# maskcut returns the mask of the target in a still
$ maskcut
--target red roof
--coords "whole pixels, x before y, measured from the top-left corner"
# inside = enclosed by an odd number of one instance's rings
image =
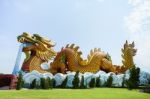
[[[6,78],[4,77],[13,78],[17,75],[9,74],[0,74],[0,78]]]

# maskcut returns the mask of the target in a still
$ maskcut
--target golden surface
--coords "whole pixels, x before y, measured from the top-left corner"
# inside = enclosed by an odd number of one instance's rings
[[[26,57],[26,59],[25,59],[22,67],[26,67],[24,66],[30,67],[25,70],[22,71],[29,71],[36,70],[42,73],[47,72],[41,68],[41,64],[45,62],[47,62],[56,55],[56,53],[51,47],[55,46],[54,45],[54,43],[53,42],[42,37],[37,34],[34,34],[33,36],[27,33],[23,33],[22,35],[18,36],[18,41],[21,43],[27,43],[25,44],[29,43],[30,45],[26,47],[23,48],[23,52],[25,53]]]
[[[94,48],[96,49],[90,51],[90,53],[87,58],[88,59],[84,59],[81,57],[82,53],[81,51],[78,51],[79,47],[74,45],[76,44],[66,45],[66,47],[61,49],[61,51],[56,54],[56,52],[51,48],[55,46],[55,45],[53,42],[42,37],[37,34],[31,35],[27,33],[23,33],[22,35],[18,36],[18,41],[21,43],[29,43],[30,45],[23,48],[23,52],[25,53],[26,57],[22,66],[22,70],[25,71],[29,72],[35,70],[36,70],[42,73],[49,72],[54,73],[52,74],[59,73],[65,73],[68,71],[78,71],[82,73],[89,72],[95,73],[100,70],[102,70],[106,72],[123,73],[128,69],[134,66],[133,57],[136,53],[136,49],[134,49],[134,41],[132,44],[128,44],[128,42],[125,43],[122,49],[122,54],[123,62],[122,60],[123,65],[121,66],[112,64],[111,58],[108,53],[101,51],[102,50],[98,48]],[[45,62],[47,62],[54,57],[55,56],[56,56],[53,62],[49,65],[51,65],[51,69],[46,71],[41,68],[41,64]]]
[[[128,69],[132,67],[134,63],[133,62],[133,56],[135,56],[128,53],[135,52],[133,48],[134,47],[134,43],[130,44],[125,43],[127,44],[124,45],[124,49],[122,49],[124,57],[123,56],[124,61],[123,62],[123,66],[113,65],[111,61],[107,57],[108,54],[105,53],[99,49],[95,48],[95,49],[90,51],[90,53],[85,61],[81,57],[82,52],[77,50],[80,48],[77,46],[73,46],[76,44],[69,45],[71,46],[67,45],[64,49],[63,47],[60,52],[57,55],[54,60],[51,64],[51,68],[50,71],[54,74],[59,72],[64,73],[67,71],[78,71],[82,73],[88,72],[92,72],[94,73],[100,70],[102,70],[106,72],[123,73]],[[134,54],[136,53],[131,53]]]

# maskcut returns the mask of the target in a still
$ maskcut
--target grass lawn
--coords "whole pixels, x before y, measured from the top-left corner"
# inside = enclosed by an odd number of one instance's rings
[[[94,89],[61,89],[43,90],[18,90],[20,91],[14,90],[0,90],[0,99],[150,99],[150,94],[144,93],[139,92],[139,90],[133,90],[131,91],[126,89],[116,88],[96,88]]]

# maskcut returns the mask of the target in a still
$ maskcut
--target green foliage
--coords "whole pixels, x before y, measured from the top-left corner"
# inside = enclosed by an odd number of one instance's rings
[[[129,80],[126,81],[126,86],[127,84],[128,89],[134,89],[138,88],[139,84],[139,80],[140,68],[133,66],[130,70],[130,76]]]
[[[55,79],[52,79],[51,82],[52,87],[51,85],[51,87],[55,88],[56,87],[56,83]]]
[[[41,79],[41,88],[44,89],[49,89],[50,88],[48,79],[42,78]]]
[[[50,81],[48,77],[46,80],[45,78],[45,88],[43,89],[49,89],[50,87],[49,83]]]
[[[112,87],[112,85],[113,79],[111,74],[108,79],[107,78],[106,87]]]
[[[73,88],[75,89],[79,88],[79,81],[80,83],[79,76],[79,71],[77,71],[74,77],[72,84],[73,84]]]
[[[45,78],[44,80],[44,78],[40,78],[40,84],[42,89],[44,89]]]
[[[149,85],[150,83],[150,78],[149,80]]]
[[[94,88],[96,86],[96,82],[95,78],[92,78],[89,84],[90,89],[91,88]]]
[[[125,76],[124,74],[122,84],[122,88],[126,87],[125,86]]]
[[[100,76],[96,78],[96,87],[101,87],[101,85]]]
[[[34,79],[31,84],[30,87],[32,89],[36,88],[37,87],[36,80],[37,79]]]
[[[20,90],[23,86],[24,82],[23,80],[23,76],[21,72],[20,71],[17,84],[16,89],[16,90]]]
[[[86,87],[84,84],[84,76],[82,76],[81,81],[80,87],[81,89],[85,89]]]
[[[48,86],[51,90],[53,87],[53,79],[47,78],[47,79],[49,86]]]
[[[60,87],[62,88],[66,88],[67,86],[68,77],[66,77],[62,83]]]

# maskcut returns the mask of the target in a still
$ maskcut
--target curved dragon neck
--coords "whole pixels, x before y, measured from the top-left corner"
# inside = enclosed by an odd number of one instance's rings
[[[45,71],[41,68],[41,65],[44,61],[40,59],[40,58],[35,55],[32,55],[28,60],[24,62],[22,68],[26,71],[31,71],[35,70],[42,73],[47,72]]]

